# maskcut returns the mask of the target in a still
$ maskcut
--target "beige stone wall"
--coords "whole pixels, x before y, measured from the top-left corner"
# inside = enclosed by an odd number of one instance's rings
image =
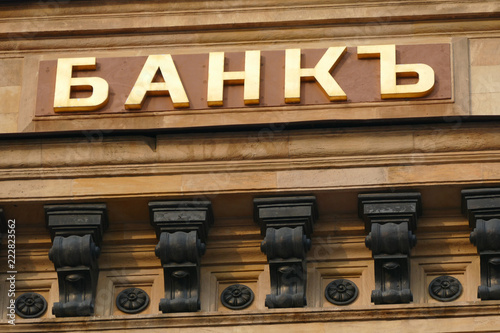
[[[12,332],[147,331],[226,331],[230,332],[283,331],[491,332],[499,329],[500,301],[479,301],[476,288],[480,284],[479,261],[476,248],[469,242],[470,227],[461,213],[460,191],[465,188],[494,187],[500,183],[500,135],[496,121],[463,116],[497,115],[500,82],[497,77],[500,22],[498,1],[302,1],[250,1],[148,1],[52,2],[50,6],[35,2],[24,5],[0,4],[0,133],[50,132],[54,134],[14,135],[0,139],[0,206],[17,224],[17,292],[35,291],[46,297],[50,308],[40,319],[18,319],[15,327],[6,323],[5,250],[0,252],[0,330]],[[388,43],[395,44],[449,43],[452,49],[453,99],[446,101],[403,101],[339,107],[282,107],[271,110],[237,110],[135,114],[131,116],[66,115],[48,119],[34,118],[39,61],[78,55],[102,57],[147,55],[154,53],[193,54],[213,51],[278,50],[295,47],[314,48]],[[51,313],[52,304],[58,301],[57,276],[47,254],[52,244],[45,223],[43,204],[103,202],[108,206],[110,225],[103,239],[95,317],[55,318]],[[164,293],[160,260],[153,254],[157,239],[149,222],[148,201],[186,199],[203,196],[213,202],[215,220],[201,265],[201,312],[161,315],[157,306]],[[270,310],[264,306],[265,295],[270,292],[268,264],[259,247],[263,237],[253,220],[252,201],[255,197],[312,193],[318,199],[319,215],[308,256],[307,308]],[[364,245],[365,229],[357,214],[357,195],[363,192],[421,191],[424,210],[416,233],[418,242],[411,254],[411,286],[415,302],[403,305],[372,305],[369,294],[375,288],[372,254]],[[117,294],[131,285],[148,291],[152,304],[140,315],[125,315],[113,305]],[[352,279],[361,290],[357,301],[343,308],[328,303],[323,295],[327,283],[338,278]],[[248,310],[231,311],[220,305],[220,292],[233,283],[244,283],[255,291],[255,301]],[[459,299],[449,303],[436,302],[427,292],[429,281],[440,275],[453,275],[465,288]],[[256,128],[221,127],[217,131],[199,128],[215,125],[250,124],[271,124]],[[385,119],[385,123],[328,123],[324,120]],[[119,133],[117,129],[174,129],[178,131]],[[316,124],[285,129],[279,124],[316,120]],[[411,113],[422,113],[421,121],[401,121]],[[75,131],[62,137],[61,131]]]
[[[18,117],[20,110],[20,98],[22,87],[23,59],[22,57],[11,58],[7,57],[0,60],[0,100],[2,101],[2,105],[0,108],[0,132],[5,133],[18,132]]]
[[[471,77],[471,106],[472,114],[485,115],[497,115],[499,111],[498,106],[500,87],[498,80],[499,63],[496,56],[500,47],[500,40],[497,36],[489,38],[479,38],[470,41],[470,55]]]

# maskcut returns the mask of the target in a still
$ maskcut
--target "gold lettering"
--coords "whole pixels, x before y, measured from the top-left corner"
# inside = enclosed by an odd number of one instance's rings
[[[150,55],[146,61],[137,80],[130,93],[125,103],[125,109],[141,109],[147,95],[152,96],[162,95],[171,97],[174,108],[178,108],[189,107],[189,101],[178,73],[172,58],[170,54],[162,55]],[[155,75],[159,70],[165,82],[153,82]]]
[[[427,95],[433,90],[435,82],[434,70],[429,66],[425,64],[396,64],[396,45],[379,45],[375,46],[358,46],[358,58],[380,58],[380,75],[381,97],[383,99],[423,97]],[[396,77],[418,77],[418,82],[414,84],[410,84],[398,85],[396,81]]]
[[[314,68],[301,68],[301,49],[287,49],[285,55],[285,103],[300,103],[300,88],[301,80],[314,78],[318,82],[320,86],[327,95],[330,101],[346,100],[347,96],[332,76],[330,72],[338,63],[346,51],[346,47],[330,47],[319,61]]]
[[[240,71],[224,72],[224,52],[213,52],[209,53],[209,67],[208,78],[207,101],[209,106],[223,106],[223,93],[224,81],[230,84],[244,84],[244,102],[246,105],[259,104],[260,96],[260,51],[245,51],[245,67],[244,71]]]
[[[89,57],[87,58],[74,58],[58,59],[56,77],[54,104],[54,112],[77,111],[91,111],[100,109],[107,104],[109,96],[109,85],[104,79],[97,77],[72,77],[73,69],[78,70],[96,70],[96,57]],[[92,91],[92,96],[84,98],[71,98],[71,90]]]

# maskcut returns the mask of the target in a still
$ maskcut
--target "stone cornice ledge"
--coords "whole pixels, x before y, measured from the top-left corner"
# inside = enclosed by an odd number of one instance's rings
[[[194,313],[122,316],[79,318],[36,319],[18,320],[15,326],[9,326],[9,332],[31,332],[35,331],[66,332],[80,331],[84,326],[86,331],[93,331],[100,332],[122,328],[133,329],[180,328],[255,325],[334,322],[361,321],[436,319],[487,316],[497,316],[500,311],[500,302],[495,300],[490,302],[463,302],[444,306],[439,304],[403,305],[381,305],[364,308],[351,308],[295,309],[274,309],[263,312],[254,311],[225,313]],[[4,319],[0,324],[0,328],[8,325]]]
[[[463,0],[459,2],[447,0],[417,1],[352,1],[341,3],[337,2],[325,3],[325,1],[291,2],[284,6],[282,1],[266,0],[250,5],[242,5],[237,2],[226,1],[222,2],[200,1],[193,4],[185,3],[173,8],[170,2],[163,4],[144,2],[140,5],[132,3],[128,7],[121,4],[103,6],[102,9],[94,8],[90,11],[83,5],[72,8],[45,8],[37,4],[24,8],[13,8],[6,5],[0,5],[0,10],[5,12],[5,18],[0,18],[0,38],[18,38],[22,39],[46,36],[99,35],[114,33],[158,32],[173,31],[191,31],[263,27],[288,27],[292,21],[294,26],[305,26],[322,24],[371,23],[377,24],[400,21],[440,20],[473,18],[490,18],[499,16],[500,6],[497,1],[485,0]],[[129,18],[134,18],[134,25],[130,24]],[[117,13],[120,6],[125,8]],[[19,12],[18,16],[11,14]]]

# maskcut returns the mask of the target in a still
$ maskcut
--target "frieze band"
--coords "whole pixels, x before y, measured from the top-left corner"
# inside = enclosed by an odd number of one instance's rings
[[[105,204],[45,205],[47,226],[54,243],[48,254],[57,272],[59,287],[59,301],[52,306],[52,312],[56,317],[93,316],[98,274],[98,261],[103,235],[108,226],[107,209]],[[254,219],[264,236],[261,247],[268,260],[271,286],[264,304],[269,308],[306,307],[307,253],[310,248],[314,224],[319,217],[315,196],[309,196],[259,198],[254,199]],[[200,269],[210,227],[215,222],[210,201],[182,201],[155,201],[149,203],[151,223],[159,240],[155,253],[160,260],[164,271],[164,296],[158,307],[163,313],[200,311]],[[367,234],[365,244],[372,252],[375,268],[375,288],[371,296],[372,302],[378,304],[411,302],[413,297],[410,287],[410,253],[416,242],[415,229],[422,209],[420,192],[406,193],[382,193],[362,194],[358,195],[358,215],[364,221]],[[500,189],[462,190],[463,211],[472,229],[470,240],[477,247],[481,265],[481,284],[478,289],[478,297],[482,300],[500,299],[499,273],[500,251]],[[325,298],[331,303],[339,306],[351,304],[357,299],[359,291],[355,283],[347,279],[337,279],[329,283],[325,290]],[[462,285],[454,276],[443,275],[435,278],[429,285],[429,293],[432,298],[445,302],[453,301],[462,294]],[[242,284],[233,284],[221,292],[221,302],[227,308],[237,310],[247,308],[254,300],[254,291]],[[149,296],[141,288],[127,288],[116,297],[117,306],[122,312],[131,314],[143,311],[149,305]],[[17,298],[16,310],[21,317],[37,317],[43,314],[47,306],[43,297],[36,293],[27,293]]]

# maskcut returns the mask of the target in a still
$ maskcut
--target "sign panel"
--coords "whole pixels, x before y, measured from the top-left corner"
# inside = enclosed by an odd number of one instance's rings
[[[226,108],[239,109],[311,105],[339,105],[376,102],[389,103],[396,100],[443,100],[452,99],[450,44],[429,44],[425,45],[383,45],[352,47],[333,47],[326,49],[290,49],[279,51],[266,51],[254,50],[236,53],[214,52],[203,54],[179,55],[161,54],[139,57],[97,58],[67,58],[50,61],[42,61],[40,65],[36,112],[37,117],[86,114],[125,114],[148,112],[170,112],[176,110],[218,110]]]

